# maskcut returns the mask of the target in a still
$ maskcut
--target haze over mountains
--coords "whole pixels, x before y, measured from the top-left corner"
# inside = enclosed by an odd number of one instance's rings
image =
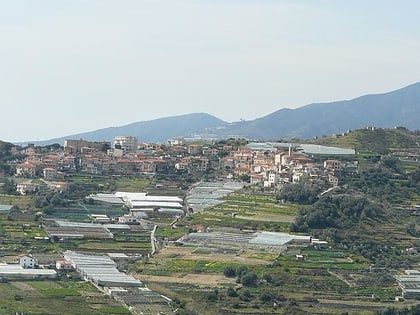
[[[233,137],[259,140],[300,139],[307,139],[319,136],[335,134],[367,126],[373,126],[387,128],[398,126],[402,126],[412,130],[420,129],[420,82],[387,93],[367,95],[348,100],[325,103],[316,103],[293,109],[282,109],[254,120],[229,123],[205,113],[197,113],[163,118],[147,121],[137,122],[122,126],[106,128],[84,133],[76,134],[44,141],[36,141],[42,145],[56,143],[63,143],[65,139],[83,139],[91,141],[112,141],[116,136],[123,135],[136,136],[140,141],[151,142],[159,142],[175,138],[179,136],[190,137],[196,136],[206,138],[226,138]]]

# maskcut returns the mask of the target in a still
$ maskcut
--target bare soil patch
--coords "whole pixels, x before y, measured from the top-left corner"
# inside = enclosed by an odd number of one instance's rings
[[[290,223],[295,221],[296,216],[283,214],[262,213],[260,213],[250,216],[245,216],[237,215],[236,218],[238,218],[246,220],[251,220],[269,222],[281,222]]]
[[[222,284],[229,283],[235,283],[236,279],[224,277],[223,275],[205,274],[189,274],[176,276],[162,276],[148,275],[136,274],[137,278],[145,282],[173,283],[183,284],[187,284],[203,286],[209,286],[213,287],[218,286]]]
[[[12,281],[14,282],[10,282],[10,284],[19,289],[23,291],[33,291],[36,289],[34,288],[28,284],[24,282],[18,282]]]

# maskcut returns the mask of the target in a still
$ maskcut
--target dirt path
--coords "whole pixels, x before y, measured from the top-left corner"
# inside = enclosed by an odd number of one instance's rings
[[[281,222],[290,223],[294,221],[296,217],[297,216],[282,214],[261,213],[257,213],[257,214],[249,216],[245,216],[237,215],[236,218],[247,220],[263,221],[270,222]]]
[[[24,282],[18,282],[12,281],[14,282],[10,282],[10,284],[19,289],[23,291],[33,291],[36,289],[34,288],[28,284]]]
[[[350,287],[354,287],[355,285],[346,279],[341,275],[331,271],[328,271],[328,273],[340,280],[347,284]]]
[[[168,276],[162,276],[148,275],[136,274],[136,278],[144,282],[176,283],[181,284],[188,284],[204,286],[212,286],[210,287],[218,286],[225,283],[235,283],[236,278],[228,278],[221,275],[196,274],[187,274],[179,277],[175,276],[170,277]]]

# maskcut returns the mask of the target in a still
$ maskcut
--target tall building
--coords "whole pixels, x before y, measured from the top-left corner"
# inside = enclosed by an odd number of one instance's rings
[[[119,149],[123,150],[124,153],[136,152],[138,148],[138,141],[136,137],[132,136],[118,136],[114,139],[113,144],[113,148],[115,149]]]

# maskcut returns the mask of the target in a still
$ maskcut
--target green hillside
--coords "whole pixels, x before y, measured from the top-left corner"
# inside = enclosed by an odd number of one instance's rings
[[[329,137],[323,137],[315,140],[314,143],[322,145],[354,148],[358,151],[369,151],[375,154],[385,154],[391,152],[392,150],[416,148],[420,142],[420,135],[419,131],[413,132],[405,128],[400,127],[392,129],[376,128],[370,128],[360,129],[343,134]]]
[[[10,150],[11,147],[13,147],[13,144],[6,142],[0,140],[0,155],[1,155]]]

